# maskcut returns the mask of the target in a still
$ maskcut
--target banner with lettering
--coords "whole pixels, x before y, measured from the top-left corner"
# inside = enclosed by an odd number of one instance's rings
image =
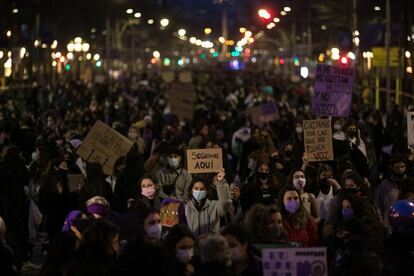
[[[311,108],[312,114],[319,116],[349,117],[352,101],[352,90],[354,74],[354,69],[349,67],[339,67],[328,65],[323,65],[319,64],[316,69],[316,77]]]
[[[305,152],[309,161],[312,162],[333,160],[332,130],[331,129],[331,119],[316,119],[314,120],[303,120],[304,138],[304,142]]]
[[[223,168],[222,152],[222,148],[212,148],[208,149],[197,149],[187,150],[187,169],[189,173],[216,173],[219,169]]]

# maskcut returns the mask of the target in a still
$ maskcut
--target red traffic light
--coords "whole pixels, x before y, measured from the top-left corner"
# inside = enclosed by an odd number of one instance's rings
[[[341,57],[340,62],[342,62],[340,63],[344,65],[348,64],[348,59],[345,57]]]
[[[271,19],[271,15],[269,11],[265,9],[262,9],[258,10],[258,15],[262,18],[266,20],[267,20]]]

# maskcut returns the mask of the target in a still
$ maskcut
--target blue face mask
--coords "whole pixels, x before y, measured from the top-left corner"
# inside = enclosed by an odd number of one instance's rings
[[[206,196],[207,192],[205,191],[203,191],[193,190],[192,193],[193,198],[198,202],[202,201]]]
[[[168,164],[169,164],[171,168],[176,169],[179,167],[179,160],[176,158],[168,158]]]
[[[345,219],[350,219],[352,218],[354,213],[353,209],[349,208],[343,208],[342,211],[342,217]]]

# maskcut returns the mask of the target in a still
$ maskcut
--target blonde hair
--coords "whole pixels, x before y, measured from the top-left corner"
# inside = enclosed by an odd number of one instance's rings
[[[86,207],[88,207],[93,204],[99,204],[104,206],[108,208],[110,208],[110,204],[109,203],[104,197],[100,196],[94,196],[86,201]]]

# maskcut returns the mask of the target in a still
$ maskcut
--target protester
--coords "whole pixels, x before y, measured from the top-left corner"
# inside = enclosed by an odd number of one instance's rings
[[[165,271],[167,275],[175,276],[182,275],[192,275],[194,271],[194,267],[191,262],[193,258],[194,254],[195,246],[194,236],[190,229],[186,225],[178,224],[173,226],[163,241],[163,253],[164,255],[163,260],[166,267]]]
[[[4,221],[2,217],[0,215],[0,271],[6,275],[15,276],[13,275],[18,275],[17,267],[16,267],[14,254],[10,247],[7,244],[5,240],[6,226]]]
[[[222,168],[213,179],[213,183],[216,187],[218,198],[218,200],[209,200],[207,197],[207,184],[202,178],[194,178],[188,190],[188,197],[190,198],[185,205],[185,211],[187,223],[189,227],[196,236],[203,235],[214,232],[215,233],[219,233],[220,221],[220,217],[224,216],[230,209],[231,203],[229,188],[224,177],[225,177],[225,173]]]
[[[258,275],[256,276],[262,275],[262,265],[260,259],[255,251],[252,247],[249,230],[243,225],[231,224],[225,227],[221,232],[221,233],[226,239],[229,245],[231,258],[232,262],[232,271],[237,273],[239,275],[247,275],[251,276]]]
[[[287,234],[288,241],[293,242],[297,242],[305,246],[314,246],[318,245],[319,241],[317,234],[317,225],[314,218],[309,214],[303,203],[298,191],[295,187],[291,186],[285,186],[281,191],[279,195],[279,207],[281,211],[283,223],[284,228]]]

